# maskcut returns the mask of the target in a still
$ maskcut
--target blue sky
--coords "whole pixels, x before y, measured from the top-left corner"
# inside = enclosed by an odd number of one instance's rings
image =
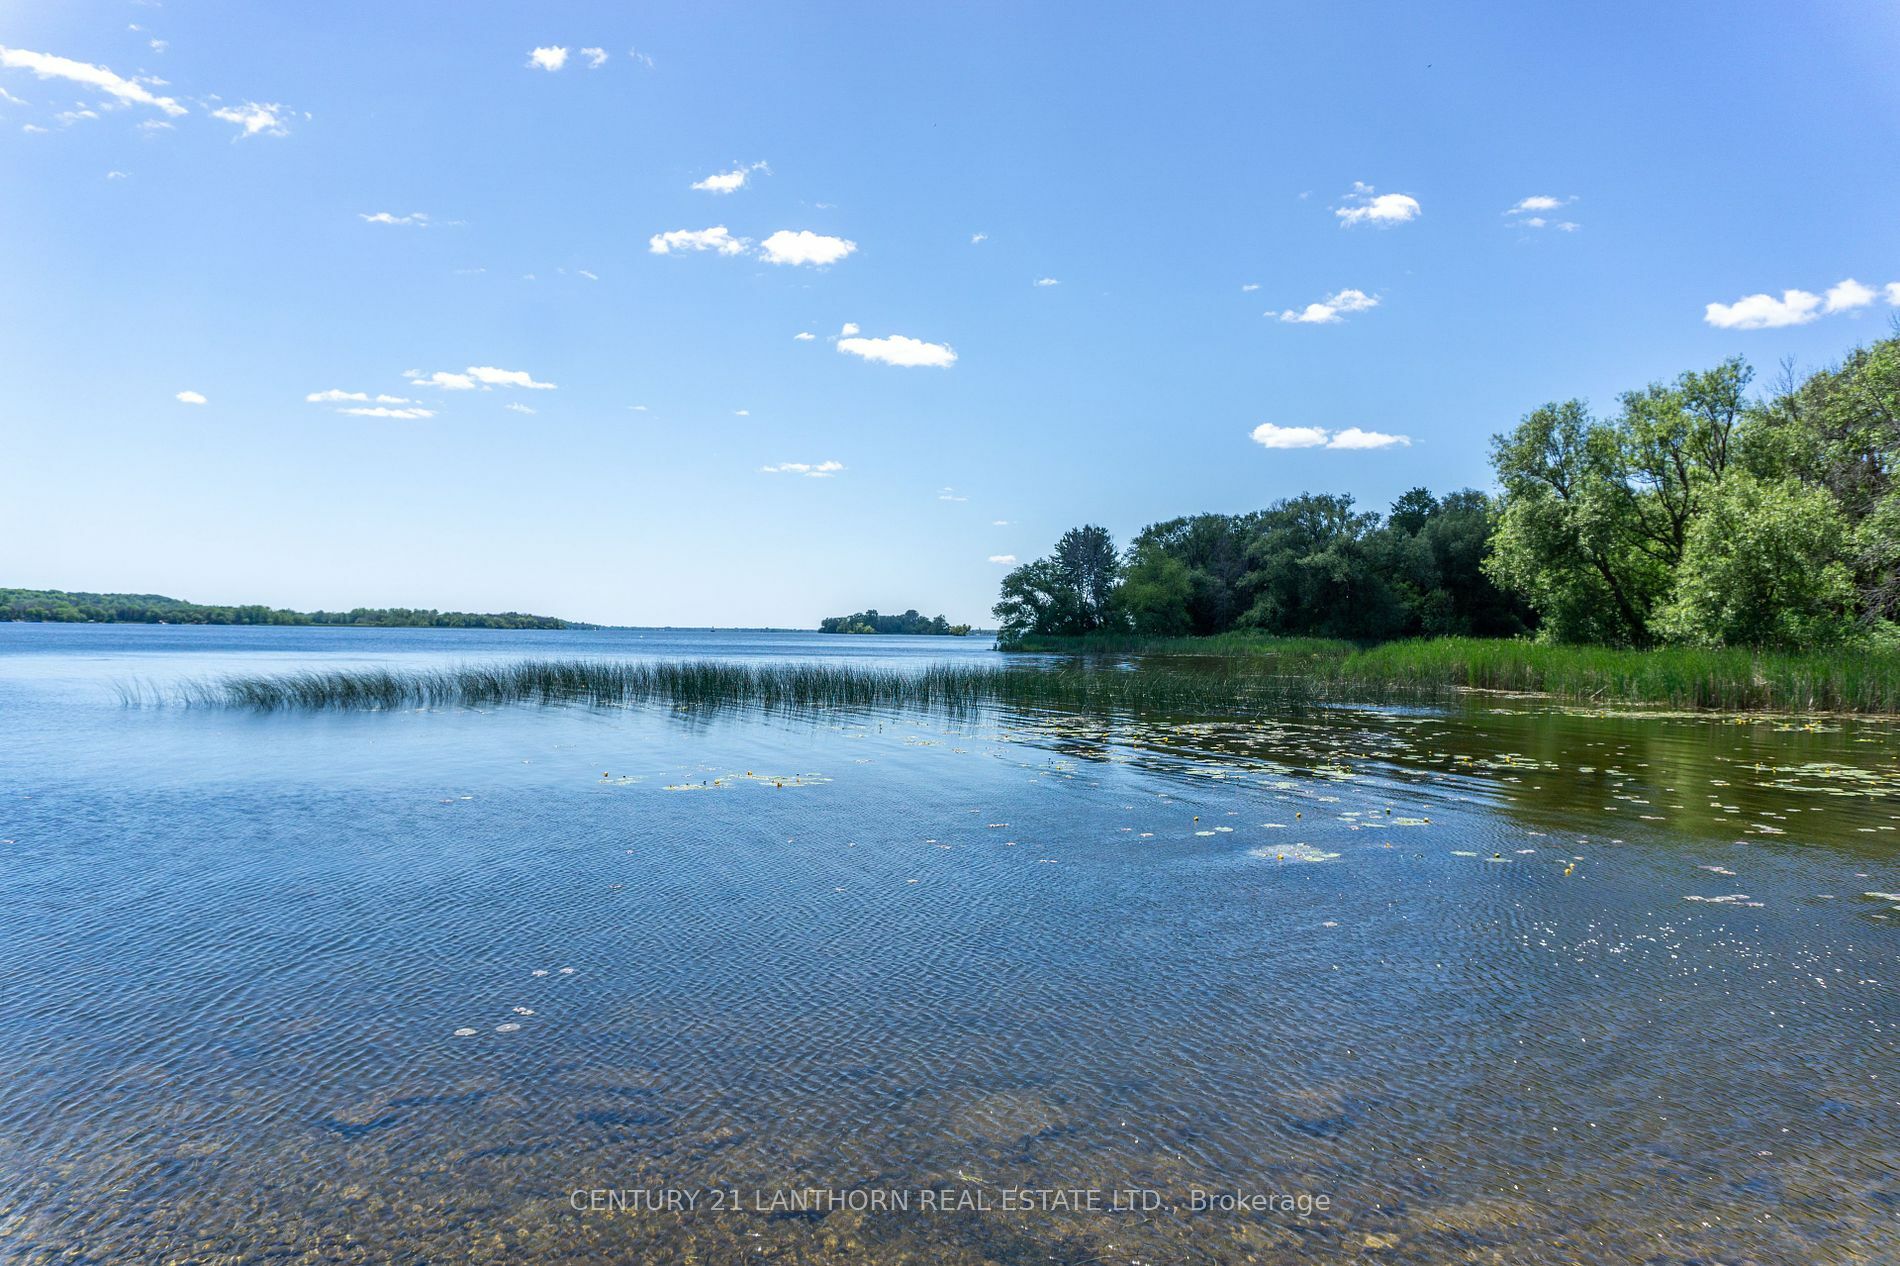
[[[1306,490],[1347,492],[1378,509],[1409,486],[1488,486],[1487,438],[1545,400],[1579,395],[1607,409],[1618,391],[1740,352],[1769,380],[1784,356],[1815,366],[1887,331],[1900,284],[1900,8],[1888,3],[1788,5],[721,5],[623,6],[85,3],[0,8],[0,453],[0,584],[167,593],[196,600],[530,610],[614,623],[802,625],[869,604],[985,622],[1006,557],[1033,558],[1070,524],[1101,521],[1120,538],[1175,513],[1253,508]]]

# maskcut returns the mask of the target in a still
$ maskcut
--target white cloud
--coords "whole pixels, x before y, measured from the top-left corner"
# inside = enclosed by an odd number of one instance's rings
[[[143,121],[137,125],[137,131],[149,137],[161,132],[175,130],[174,125],[168,121],[152,119]]]
[[[1264,447],[1277,450],[1315,448],[1342,450],[1370,450],[1411,444],[1410,437],[1352,427],[1335,432],[1323,427],[1285,427],[1263,422],[1252,431],[1251,438]]]
[[[833,459],[817,463],[804,463],[788,462],[760,467],[762,473],[782,473],[799,475],[814,478],[827,478],[847,468],[841,463]]]
[[[1573,232],[1581,227],[1577,223],[1570,221],[1551,221],[1544,213],[1552,211],[1576,201],[1576,197],[1559,198],[1549,195],[1533,195],[1520,200],[1502,213],[1508,225],[1519,228],[1540,229],[1551,227],[1564,232]]]
[[[992,520],[991,526],[998,527],[1003,527],[1010,526],[1010,521],[999,519]]]
[[[429,227],[429,217],[426,213],[416,212],[403,215],[383,211],[375,213],[359,213],[359,218],[369,223],[425,228]]]
[[[467,375],[485,386],[503,386],[542,390],[557,389],[555,384],[533,380],[528,372],[479,366],[471,366],[465,371]]]
[[[750,413],[748,409],[738,409],[733,411],[735,416],[740,417],[749,417]]]
[[[629,405],[629,410],[637,412],[649,412],[649,407],[644,404]]]
[[[892,335],[878,338],[845,337],[838,340],[837,347],[840,352],[859,356],[867,360],[905,367],[949,367],[957,361],[957,354],[947,345],[931,343],[901,335]]]
[[[336,413],[354,416],[405,420],[426,419],[434,416],[434,410],[417,406],[413,407],[389,407],[378,405],[350,407],[338,409]]]
[[[29,134],[44,134],[49,130],[44,127],[30,123],[22,125],[22,132]]]
[[[193,405],[203,405],[207,403],[207,397],[194,390],[183,390],[175,393],[175,399],[181,403]]]
[[[1262,423],[1252,431],[1251,436],[1254,441],[1269,449],[1289,449],[1319,447],[1325,444],[1328,434],[1327,429],[1315,427],[1284,427],[1269,423]]]
[[[106,174],[107,181],[117,181],[129,179],[128,172],[113,170]]]
[[[1349,427],[1333,435],[1326,445],[1328,449],[1347,450],[1367,450],[1398,446],[1410,447],[1411,440],[1408,436],[1364,430],[1357,427]]]
[[[1055,287],[1061,284],[1059,280],[1052,277],[1043,277],[1036,280],[1033,284],[1037,287]]]
[[[22,99],[13,95],[0,85],[0,103],[22,106],[29,104]]]
[[[123,102],[151,106],[172,117],[187,114],[187,109],[172,98],[154,95],[144,84],[127,79],[104,67],[49,54],[39,53],[0,45],[0,67],[29,70],[41,79],[61,78],[100,90]]]
[[[1241,286],[1242,293],[1251,293],[1259,290],[1261,286],[1257,283],[1246,283]]]
[[[655,59],[637,48],[629,48],[627,56],[637,64],[648,70],[654,69],[656,65]]]
[[[680,251],[713,251],[722,255],[742,254],[750,244],[748,239],[733,237],[724,225],[699,230],[676,230],[653,235],[649,240],[650,253],[664,255]]]
[[[744,187],[753,171],[764,170],[769,171],[768,165],[761,161],[748,166],[741,165],[728,172],[714,174],[692,184],[691,189],[719,194],[730,194]]]
[[[243,137],[260,135],[283,136],[288,134],[288,129],[284,122],[281,104],[248,102],[236,107],[220,107],[211,112],[214,118],[240,125]]]
[[[1320,324],[1337,323],[1343,315],[1367,311],[1379,305],[1379,298],[1356,288],[1345,288],[1319,302],[1310,304],[1299,310],[1288,309],[1277,313],[1279,321],[1291,323]]]
[[[599,278],[598,275],[587,269],[576,269],[577,275],[592,282],[598,282]]]
[[[977,232],[972,234],[970,241],[971,245],[979,244],[987,240],[989,235],[984,232]]]
[[[1017,557],[1012,554],[996,554],[988,557],[988,561],[993,564],[1004,565],[1015,565],[1018,561]]]
[[[517,402],[511,402],[503,406],[508,410],[527,415],[534,415],[537,411],[530,406]]]
[[[1817,318],[1822,301],[1819,296],[1797,289],[1788,289],[1779,300],[1765,293],[1747,296],[1731,304],[1710,303],[1705,306],[1705,322],[1719,329],[1763,329],[1805,324]]]
[[[1361,182],[1355,182],[1354,188],[1347,196],[1348,205],[1336,208],[1334,212],[1344,228],[1368,223],[1380,227],[1388,227],[1415,219],[1421,214],[1421,207],[1417,200],[1406,194],[1376,194],[1372,186]]]
[[[795,341],[814,341],[816,337],[813,333],[801,331],[793,336]]]
[[[55,121],[64,127],[70,126],[74,123],[84,120],[94,120],[100,117],[96,111],[82,108],[60,112],[54,116]]]
[[[1849,277],[1832,287],[1825,294],[1825,312],[1831,313],[1869,306],[1877,300],[1876,291]]]
[[[168,50],[169,42],[163,39],[154,38],[148,41],[149,46],[153,51],[161,54]]]
[[[427,386],[447,390],[473,390],[476,386],[475,380],[467,374],[438,371],[426,375],[417,370],[405,371],[404,376],[420,386]]]
[[[947,486],[939,490],[937,500],[948,502],[966,502],[970,499],[965,495],[957,494],[955,488]]]
[[[770,235],[761,245],[760,256],[772,264],[811,265],[825,266],[836,262],[857,250],[856,242],[838,237],[817,234],[807,230],[793,231],[781,230]]]
[[[1900,282],[1892,282],[1886,284],[1884,288],[1884,294],[1887,303],[1894,306],[1900,306]]]
[[[567,61],[569,51],[566,47],[556,46],[534,48],[526,65],[530,68],[541,69],[551,73],[561,70]]]
[[[395,405],[404,405],[414,403],[407,398],[385,394],[370,395],[363,392],[348,392],[338,389],[329,389],[324,391],[309,393],[305,398],[308,403],[373,403]]]
[[[604,65],[610,56],[604,49],[597,47],[584,47],[579,50],[581,55],[589,60],[588,70],[597,69]]]
[[[856,335],[860,333],[860,328],[858,324],[853,322],[846,322],[841,328],[840,333],[840,337],[846,337]]]

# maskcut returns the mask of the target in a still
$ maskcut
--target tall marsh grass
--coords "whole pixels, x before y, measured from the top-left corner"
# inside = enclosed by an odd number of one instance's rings
[[[511,704],[662,705],[685,708],[744,706],[797,709],[854,708],[960,709],[989,704],[1212,716],[1259,710],[1295,711],[1313,698],[1309,679],[1269,673],[1242,658],[1230,658],[1207,665],[1123,669],[1077,663],[1054,665],[934,665],[913,671],[847,665],[710,661],[543,660],[423,669],[352,668],[229,677],[183,684],[171,698],[184,704],[257,710],[370,710]]]
[[[1145,667],[1175,656],[1251,658],[1331,692],[1374,689],[1398,693],[1462,688],[1544,694],[1578,702],[1735,711],[1900,713],[1900,651],[1883,647],[1802,652],[1737,649],[1663,648],[1643,650],[1544,644],[1521,640],[1448,637],[1399,641],[1368,647],[1340,641],[1238,632],[1203,638],[1146,638],[1124,635],[1030,639],[1022,649],[1132,655]]]
[[[1318,668],[1323,678],[1348,683],[1375,682],[1385,687],[1446,686],[1543,693],[1578,701],[1740,711],[1900,713],[1900,653],[1884,650],[1833,650],[1802,653],[1743,649],[1662,648],[1643,650],[1541,644],[1512,640],[1443,638],[1395,642],[1353,652]]]

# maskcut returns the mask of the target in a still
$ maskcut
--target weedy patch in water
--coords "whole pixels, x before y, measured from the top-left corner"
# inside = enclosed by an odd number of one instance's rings
[[[959,710],[986,705],[1124,711],[1176,716],[1208,716],[1297,711],[1321,701],[1307,678],[1267,672],[1244,661],[1116,667],[1088,664],[975,666],[935,665],[912,671],[834,664],[745,664],[717,661],[534,660],[502,665],[472,665],[427,669],[355,668],[237,676],[185,684],[155,701],[254,710],[383,710],[511,704],[662,705],[695,710],[737,705],[785,709],[892,708]],[[155,700],[132,686],[120,692],[129,706]]]

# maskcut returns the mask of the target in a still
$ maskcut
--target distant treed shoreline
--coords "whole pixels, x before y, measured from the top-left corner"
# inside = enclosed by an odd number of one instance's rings
[[[532,629],[582,629],[596,626],[551,617],[513,612],[495,613],[444,612],[431,609],[359,608],[344,612],[301,612],[253,604],[224,606],[192,603],[160,595],[138,594],[108,594],[46,590],[0,589],[0,622],[181,624],[222,625]]]

